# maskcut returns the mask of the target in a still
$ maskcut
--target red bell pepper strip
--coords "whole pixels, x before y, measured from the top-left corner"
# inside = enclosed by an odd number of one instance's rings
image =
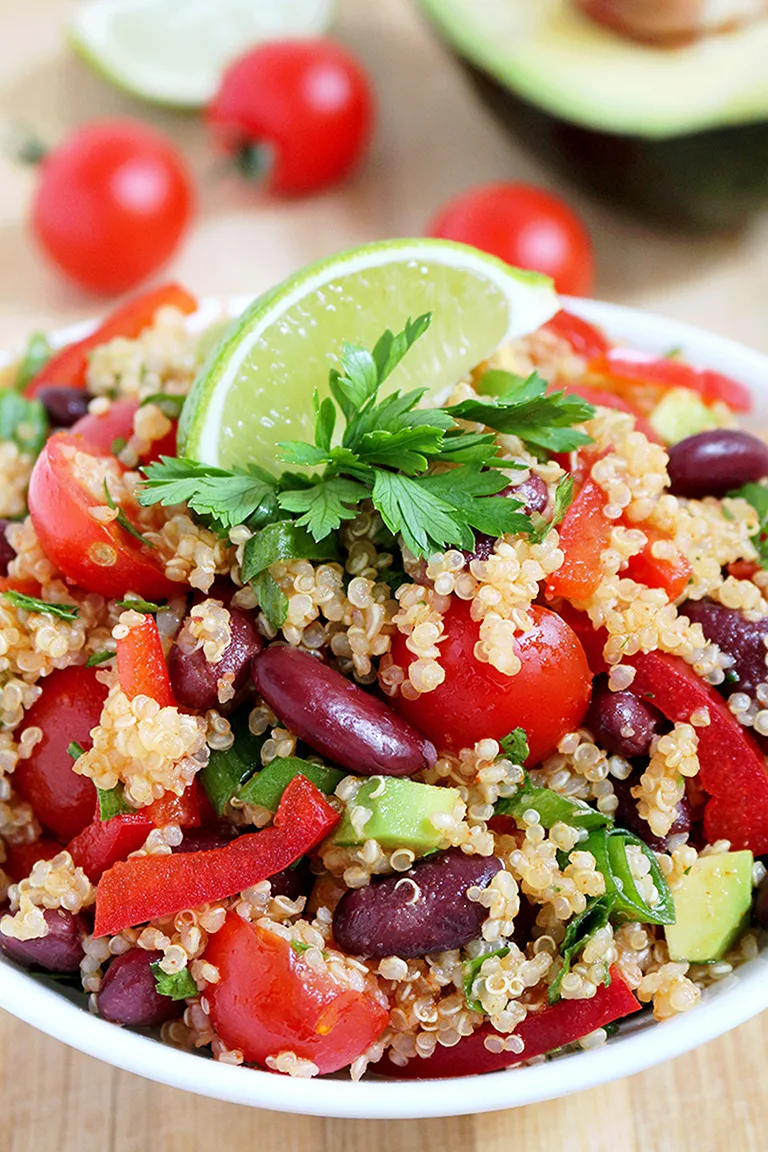
[[[433,1055],[424,1059],[415,1057],[402,1067],[394,1064],[386,1058],[375,1065],[376,1074],[401,1079],[430,1079],[460,1077],[500,1070],[545,1054],[564,1045],[573,1043],[599,1028],[639,1010],[641,1006],[618,968],[614,965],[611,969],[611,982],[609,986],[600,986],[593,998],[584,1000],[562,1000],[538,1013],[528,1016],[515,1030],[514,1035],[522,1039],[525,1046],[521,1053],[505,1051],[498,1053],[489,1051],[484,1044],[486,1036],[501,1035],[488,1023],[452,1047],[437,1047]]]
[[[640,528],[648,538],[648,542],[641,551],[629,559],[625,575],[629,578],[650,588],[662,588],[671,602],[680,597],[687,587],[693,572],[692,563],[678,551],[674,559],[665,559],[653,555],[653,545],[658,542],[669,540],[669,535],[644,523]]]
[[[127,927],[234,895],[288,867],[318,844],[338,822],[339,814],[308,779],[298,775],[290,782],[283,795],[273,825],[258,832],[241,836],[225,847],[183,854],[139,857],[116,864],[105,872],[98,886],[94,933],[99,936],[116,934]]]
[[[72,840],[67,848],[75,864],[81,867],[93,884],[98,883],[103,873],[119,861],[123,861],[133,852],[141,848],[156,825],[146,810],[140,812],[119,814],[107,821],[102,821],[98,817]]]
[[[41,388],[47,385],[65,385],[78,388],[84,388],[89,354],[94,348],[118,337],[133,339],[152,324],[156,312],[162,307],[170,305],[189,315],[197,310],[197,303],[194,297],[177,284],[171,283],[159,287],[126,302],[105,319],[93,333],[81,340],[67,346],[55,353],[38,374],[30,381],[25,390],[25,396],[34,397]]]
[[[565,310],[561,310],[549,321],[544,325],[545,329],[564,339],[569,343],[576,354],[590,360],[607,354],[610,348],[609,342],[600,330],[581,318]]]
[[[42,838],[33,843],[14,845],[10,844],[6,845],[6,858],[2,866],[4,871],[16,882],[28,877],[35,863],[40,860],[51,860],[63,850],[61,844],[46,838]]]
[[[131,699],[139,695],[150,696],[162,707],[175,705],[169,674],[156,621],[152,615],[146,614],[140,623],[130,628],[128,635],[118,640],[116,646],[118,676],[122,691]]]
[[[679,657],[656,651],[624,659],[635,667],[636,672],[631,691],[647,698],[672,722],[689,722],[692,712],[702,708],[708,708],[711,724],[698,730],[700,772],[696,778],[710,797],[704,814],[704,828],[709,842],[727,838],[735,849],[751,849],[756,856],[768,853],[768,767],[755,742],[729,711],[727,706],[715,689],[703,680]]]
[[[657,358],[645,354],[624,349],[613,349],[591,361],[590,370],[624,383],[635,383],[655,386],[664,390],[683,387],[697,392],[705,402],[724,401],[733,411],[748,412],[752,407],[752,399],[749,391],[745,386],[725,375],[709,370],[695,368],[676,358]]]
[[[588,476],[559,528],[560,546],[566,555],[563,565],[549,577],[546,591],[548,597],[561,596],[569,600],[586,601],[596,590],[602,578],[600,563],[601,553],[609,546],[611,533],[617,522],[607,519],[603,512],[607,499],[606,493]]]

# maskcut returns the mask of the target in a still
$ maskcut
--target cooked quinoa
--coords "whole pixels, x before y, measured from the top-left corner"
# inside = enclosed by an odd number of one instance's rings
[[[484,372],[538,373],[554,387],[595,389],[628,403],[581,409],[579,447],[555,453],[508,432],[494,432],[495,468],[528,526],[417,556],[370,497],[363,497],[336,530],[332,549],[281,556],[252,576],[249,569],[264,524],[218,522],[188,503],[144,500],[147,464],[174,434],[178,407],[200,367],[200,348],[181,311],[164,306],[137,339],[115,338],[91,351],[82,381],[91,401],[85,423],[49,439],[77,489],[93,538],[76,565],[27,488],[38,462],[12,442],[0,443],[0,507],[8,553],[0,610],[0,946],[11,960],[45,969],[60,937],[69,941],[64,963],[94,1011],[118,1023],[155,1025],[168,1045],[209,1050],[218,1061],[307,1078],[348,1066],[351,1075],[439,1075],[440,1058],[475,1036],[475,1072],[541,1058],[538,1017],[571,1001],[593,1001],[592,1027],[551,1046],[593,1048],[607,1041],[614,1019],[645,1006],[658,1022],[697,1006],[706,988],[755,955],[766,902],[747,921],[753,887],[765,891],[766,832],[709,798],[716,762],[746,788],[738,763],[722,762],[736,748],[762,770],[768,724],[768,580],[760,515],[749,491],[686,494],[675,481],[674,448],[653,428],[659,387],[613,379],[546,327],[500,351],[456,385],[445,407],[482,400]],[[741,913],[712,946],[682,939],[681,912],[698,871],[739,860]],[[305,985],[321,1013],[307,1042],[286,1018],[265,1020],[258,998],[234,1021],[231,998],[247,962],[255,973],[272,964],[285,997]],[[111,899],[111,876],[160,876],[159,907],[189,862],[190,893],[230,860],[242,862],[209,898],[136,919]],[[259,844],[286,842],[295,779],[321,804],[326,829],[263,879],[245,883]],[[387,756],[411,749],[408,770],[371,764],[355,716],[370,706],[369,725],[393,725]],[[115,1014],[113,992],[127,963],[148,987],[149,1018]],[[351,710],[330,737],[315,678],[343,676]],[[110,451],[90,441],[95,420],[113,420],[127,413]],[[735,414],[723,399],[709,397],[709,426],[733,434]],[[277,689],[265,670],[293,653],[302,661]],[[485,423],[458,417],[463,434],[494,433]],[[334,1028],[341,1063],[322,1045]],[[115,848],[99,847],[112,820]],[[537,660],[554,668],[540,683]]]

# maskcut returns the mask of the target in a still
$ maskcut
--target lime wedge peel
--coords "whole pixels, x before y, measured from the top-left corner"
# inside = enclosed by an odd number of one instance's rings
[[[194,109],[207,105],[215,94],[226,65],[249,48],[262,41],[293,36],[313,36],[325,33],[333,18],[334,0],[97,0],[77,9],[69,29],[74,48],[108,81],[142,99],[171,107]]]
[[[282,440],[313,438],[312,392],[328,395],[328,370],[335,365],[344,340],[371,348],[386,327],[398,332],[409,318],[431,310],[432,325],[386,382],[385,391],[426,386],[437,397],[504,343],[536,330],[561,307],[549,278],[516,269],[477,250],[448,241],[421,239],[387,241],[346,252],[305,268],[252,303],[207,360],[183,409],[180,427],[180,451],[189,456],[220,468],[255,463],[276,472],[283,470],[277,445]]]

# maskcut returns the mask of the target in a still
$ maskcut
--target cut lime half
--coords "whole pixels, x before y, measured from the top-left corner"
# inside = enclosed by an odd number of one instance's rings
[[[371,349],[386,328],[399,332],[408,318],[431,311],[433,323],[387,380],[383,391],[426,387],[437,396],[507,341],[529,333],[547,321],[560,307],[549,278],[517,269],[476,250],[450,241],[417,239],[388,241],[349,251],[305,268],[257,300],[246,311],[210,357],[195,382],[183,410],[180,426],[180,450],[187,456],[221,468],[253,462],[277,473],[284,468],[277,446],[281,440],[314,440],[313,389],[327,396],[329,370],[336,365],[344,341]]]
[[[234,58],[261,41],[286,37],[319,35],[327,29],[333,14],[334,0],[98,0],[78,9],[70,26],[73,45],[109,81],[146,100],[173,107],[194,108],[204,107],[215,95],[223,70]]]

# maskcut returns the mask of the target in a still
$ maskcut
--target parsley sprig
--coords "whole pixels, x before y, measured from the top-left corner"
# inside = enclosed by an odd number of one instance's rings
[[[312,472],[285,471],[278,479],[256,466],[228,471],[183,458],[163,458],[145,469],[146,483],[139,495],[140,503],[186,504],[214,529],[224,534],[234,525],[245,524],[257,532],[277,522],[291,523],[318,544],[327,540],[370,499],[390,532],[401,537],[414,556],[426,556],[450,547],[472,550],[477,532],[496,537],[521,532],[538,539],[550,526],[533,523],[515,497],[500,495],[509,483],[504,471],[517,465],[500,457],[495,432],[514,434],[538,454],[569,451],[591,440],[572,425],[590,418],[595,410],[580,399],[546,391],[546,383],[535,373],[526,380],[495,371],[493,395],[465,401],[449,409],[419,407],[428,388],[379,396],[383,383],[430,325],[430,313],[407,321],[401,332],[385,331],[372,350],[346,343],[329,378],[329,397],[314,396],[314,442],[294,441],[280,443],[285,464]],[[556,515],[561,518],[571,499],[570,485],[558,490]],[[482,425],[491,431],[468,430],[459,420]]]

